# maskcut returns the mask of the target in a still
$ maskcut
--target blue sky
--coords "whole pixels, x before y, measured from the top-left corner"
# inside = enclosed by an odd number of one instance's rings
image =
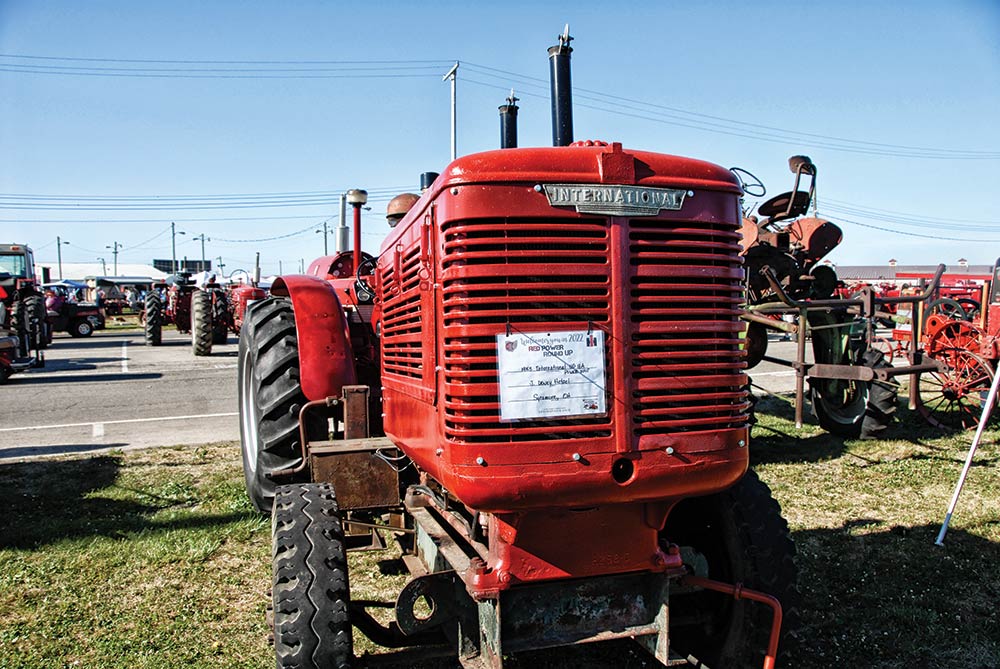
[[[1000,215],[995,204],[1000,164],[1000,5],[995,0],[903,3],[635,2],[619,8],[605,2],[422,3],[74,1],[0,1],[0,240],[30,243],[41,261],[55,260],[55,236],[63,238],[63,262],[92,262],[118,241],[121,264],[170,256],[169,222],[177,221],[178,256],[200,257],[199,234],[207,235],[206,256],[223,258],[228,270],[250,265],[260,250],[265,272],[292,271],[322,253],[322,236],[313,231],[339,210],[331,194],[355,187],[371,190],[373,209],[365,214],[364,249],[376,253],[384,232],[384,204],[394,192],[414,189],[422,171],[443,171],[449,160],[449,88],[440,78],[458,60],[458,148],[460,155],[498,147],[497,109],[512,86],[520,99],[519,134],[522,147],[551,143],[546,51],[568,21],[572,32],[576,138],[621,141],[627,147],[691,156],[752,171],[766,183],[769,197],[791,188],[787,156],[805,153],[818,165],[819,214],[841,224],[846,241],[829,257],[838,264],[970,262],[988,264],[1000,257]],[[97,211],[112,202],[130,210]],[[304,206],[262,207],[276,201]]]

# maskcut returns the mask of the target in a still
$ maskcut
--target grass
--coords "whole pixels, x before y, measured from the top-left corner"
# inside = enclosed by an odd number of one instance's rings
[[[270,576],[269,523],[253,511],[243,495],[238,449],[233,443],[0,465],[0,503],[7,512],[0,518],[0,667],[62,667],[127,668],[273,667],[264,615]],[[883,441],[845,441],[810,426],[795,430],[787,402],[768,398],[757,405],[760,421],[753,431],[753,465],[781,503],[796,542],[802,595],[801,622],[787,667],[810,669],[833,667],[1000,667],[1000,586],[997,578],[1000,552],[1000,433],[987,431],[943,549],[933,544],[969,444],[970,434],[938,436],[906,416]],[[515,662],[513,666],[597,667],[654,666],[630,644],[547,651]],[[353,596],[391,600],[405,579],[393,554],[374,552],[350,556]],[[454,662],[421,663],[426,668],[453,666]],[[359,650],[376,650],[359,639]]]

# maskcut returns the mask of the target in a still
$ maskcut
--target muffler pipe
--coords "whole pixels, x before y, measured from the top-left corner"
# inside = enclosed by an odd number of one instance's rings
[[[510,95],[506,100],[506,104],[499,106],[500,124],[500,149],[517,148],[517,119],[518,107],[516,103],[518,100],[515,96],[512,88]]]
[[[564,33],[559,36],[559,44],[548,49],[550,65],[550,82],[552,113],[553,146],[567,146],[573,142],[573,131],[570,60],[572,49],[569,44],[573,38],[569,35],[569,27],[567,23]]]

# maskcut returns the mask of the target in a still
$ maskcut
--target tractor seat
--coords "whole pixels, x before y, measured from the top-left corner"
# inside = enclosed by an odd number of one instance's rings
[[[806,213],[811,202],[810,192],[804,191],[795,191],[794,193],[788,192],[778,195],[766,201],[758,207],[758,214],[767,217],[769,223],[800,216]],[[791,199],[791,208],[789,211],[789,203]]]

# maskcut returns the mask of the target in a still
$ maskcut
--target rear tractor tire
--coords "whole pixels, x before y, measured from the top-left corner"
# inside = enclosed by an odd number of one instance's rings
[[[892,422],[896,410],[898,386],[893,380],[854,381],[838,379],[810,379],[813,410],[821,427],[832,434],[851,439],[869,439],[880,438]],[[882,352],[871,347],[863,355],[860,365],[877,369],[889,367]]]
[[[227,295],[224,291],[216,289],[212,291],[212,344],[223,345],[227,343],[229,327],[229,315]]]
[[[240,418],[241,449],[247,494],[255,507],[263,513],[271,513],[276,482],[268,475],[273,471],[291,469],[303,464],[299,428],[299,410],[308,402],[301,389],[298,346],[292,302],[286,298],[272,297],[251,305],[241,330],[238,355],[238,398]],[[316,414],[307,415],[306,431],[309,439],[325,439],[328,433],[327,419]],[[282,481],[308,481],[308,472],[304,470],[286,477]]]
[[[32,348],[37,350],[47,348],[48,343],[47,326],[47,313],[44,298],[40,295],[34,294],[24,299],[27,319],[27,329]]]
[[[679,545],[686,564],[698,575],[731,584],[741,583],[747,587],[776,597],[783,607],[782,641],[779,645],[779,666],[788,650],[788,642],[798,624],[799,595],[795,562],[795,548],[779,506],[767,486],[751,470],[735,486],[713,495],[682,500],[671,512],[661,533],[661,539]],[[768,606],[703,589],[681,589],[670,596],[670,638],[675,650],[698,660],[697,666],[722,667],[760,667],[769,636],[772,613]]]
[[[349,609],[349,578],[344,531],[333,487],[329,484],[298,484],[281,486],[276,489],[272,521],[272,589],[274,645],[277,669],[349,669],[353,662],[353,643]]]
[[[198,289],[191,294],[191,321],[192,343],[193,352],[195,356],[211,356],[213,341],[212,303],[212,296],[210,292]]]
[[[155,292],[151,292],[146,295],[144,302],[144,336],[145,344],[149,346],[160,346],[162,339],[163,303],[159,296]]]

